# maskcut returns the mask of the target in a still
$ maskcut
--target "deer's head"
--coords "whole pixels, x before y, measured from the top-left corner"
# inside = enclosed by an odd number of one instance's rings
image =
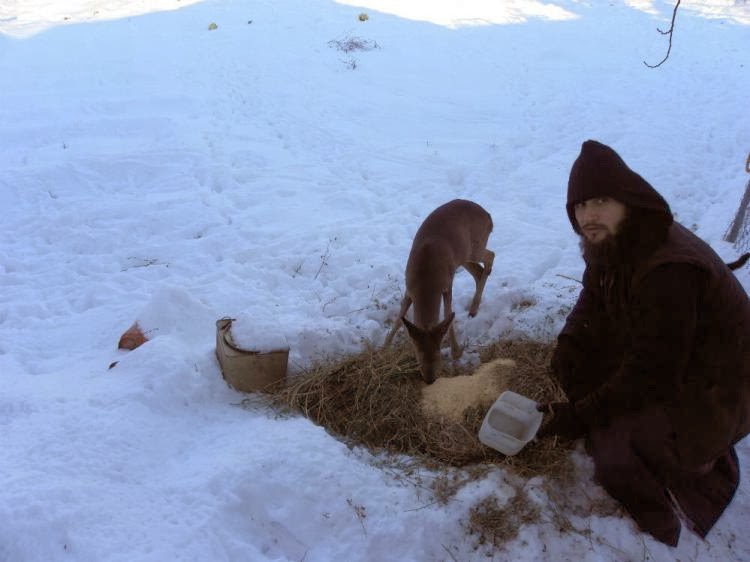
[[[421,375],[425,383],[432,384],[436,379],[441,367],[441,357],[440,350],[442,341],[450,326],[456,314],[452,313],[448,317],[437,325],[426,328],[420,328],[403,317],[402,320],[406,327],[415,349]]]

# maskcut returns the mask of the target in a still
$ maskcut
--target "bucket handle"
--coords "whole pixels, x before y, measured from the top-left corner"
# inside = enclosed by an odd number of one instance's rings
[[[217,320],[216,325],[222,341],[226,346],[240,354],[251,355],[264,355],[270,353],[276,353],[289,351],[286,349],[277,349],[264,352],[254,350],[250,350],[238,347],[233,341],[230,330],[232,323],[236,319],[228,317],[225,317]]]
[[[224,317],[216,322],[217,328],[219,330],[221,337],[223,343],[232,350],[242,354],[253,355],[258,355],[259,352],[240,348],[232,341],[230,330],[232,323],[235,319],[228,317]]]

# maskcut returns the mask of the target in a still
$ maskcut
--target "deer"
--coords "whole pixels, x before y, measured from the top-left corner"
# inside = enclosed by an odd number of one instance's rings
[[[438,207],[425,218],[415,235],[407,261],[405,273],[405,291],[398,316],[386,338],[384,346],[388,347],[402,324],[406,327],[415,351],[422,380],[427,384],[434,383],[441,366],[441,344],[447,332],[449,339],[452,359],[458,360],[464,351],[457,342],[453,324],[455,314],[452,309],[452,289],[454,276],[459,267],[463,267],[475,279],[476,289],[468,311],[469,317],[476,316],[487,279],[491,272],[495,254],[486,247],[493,225],[490,214],[478,204],[467,200],[455,199]],[[413,323],[406,318],[406,314],[413,303]],[[440,322],[440,309],[442,301],[444,317]]]

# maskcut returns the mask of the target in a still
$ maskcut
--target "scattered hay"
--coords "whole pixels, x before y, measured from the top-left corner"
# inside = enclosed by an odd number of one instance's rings
[[[461,406],[462,416],[436,416],[425,413],[422,406],[424,384],[421,380],[412,347],[402,337],[389,348],[368,348],[355,355],[322,362],[288,380],[286,385],[270,394],[272,405],[279,410],[299,412],[352,446],[363,446],[376,453],[388,452],[390,460],[383,460],[385,470],[392,470],[419,488],[424,487],[419,467],[434,471],[430,489],[437,503],[444,504],[451,500],[463,486],[484,476],[498,465],[521,479],[544,476],[553,522],[562,531],[579,532],[570,525],[566,516],[572,506],[568,494],[575,494],[575,468],[570,455],[570,443],[553,438],[534,440],[515,456],[508,457],[480,443],[478,432],[488,407],[476,403],[468,407]],[[529,341],[496,342],[480,350],[480,359],[483,365],[503,365],[499,358],[515,363],[515,369],[502,368],[501,391],[509,389],[541,402],[564,399],[564,394],[550,376],[548,369],[554,344]],[[471,507],[465,529],[481,543],[495,548],[514,538],[522,525],[540,521],[540,510],[519,486],[515,496],[501,507],[495,495],[490,495]],[[443,376],[454,377],[470,374],[470,369],[447,365]],[[488,373],[492,366],[480,367],[477,374]]]
[[[342,39],[337,39],[328,41],[328,47],[334,47],[341,52],[348,53],[354,51],[368,51],[380,48],[376,41],[368,40],[357,37],[348,36]]]
[[[537,440],[527,445],[517,456],[507,457],[478,441],[478,432],[486,411],[482,406],[464,409],[462,419],[436,418],[426,415],[420,406],[424,385],[421,381],[412,349],[402,337],[389,348],[368,348],[355,355],[320,363],[291,379],[271,396],[276,407],[298,411],[333,434],[351,444],[364,446],[372,450],[416,457],[427,467],[438,469],[463,466],[479,463],[502,464],[522,476],[557,474],[566,470],[568,447],[554,439]],[[480,356],[484,363],[502,357],[515,361],[517,367],[504,376],[503,383],[510,389],[540,401],[558,399],[563,395],[549,376],[547,371],[552,349],[550,344],[531,342],[501,342],[483,349]],[[469,374],[466,370],[454,374]]]
[[[521,525],[534,523],[538,521],[540,516],[540,508],[531,501],[522,489],[517,489],[515,495],[509,499],[505,505],[501,506],[495,496],[486,497],[470,509],[468,523],[466,527],[468,532],[476,537],[479,546],[490,545],[496,548],[517,537]]]

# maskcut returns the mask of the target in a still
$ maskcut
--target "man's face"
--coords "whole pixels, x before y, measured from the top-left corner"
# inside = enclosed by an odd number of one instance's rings
[[[614,236],[626,215],[626,206],[617,200],[607,197],[598,197],[579,202],[574,207],[575,218],[582,233],[588,242],[598,244],[610,236]]]

